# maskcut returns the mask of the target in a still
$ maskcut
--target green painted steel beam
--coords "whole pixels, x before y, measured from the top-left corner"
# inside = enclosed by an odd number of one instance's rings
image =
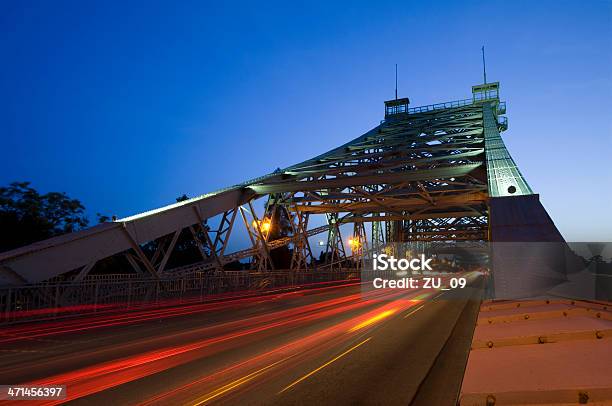
[[[485,138],[485,151],[487,163],[487,170],[489,190],[490,197],[530,195],[534,193],[521,173],[506,147],[502,139],[498,130],[498,123],[494,112],[497,107],[494,102],[482,103],[483,115],[483,123]]]

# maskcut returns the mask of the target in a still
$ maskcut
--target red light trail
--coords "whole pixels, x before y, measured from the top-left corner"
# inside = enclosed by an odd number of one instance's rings
[[[329,360],[316,367],[317,358],[328,353],[333,361],[341,354],[348,354],[372,338],[369,334],[379,326],[415,307],[421,308],[424,300],[437,292],[428,290],[385,290],[361,291],[360,283],[254,297],[239,298],[211,303],[196,303],[173,307],[135,310],[130,312],[92,315],[80,318],[13,326],[4,330],[0,342],[14,351],[27,351],[27,347],[49,347],[49,352],[60,351],[59,355],[32,357],[33,375],[39,377],[13,383],[32,385],[67,385],[67,401],[101,395],[106,391],[145,383],[161,374],[173,374],[208,360],[215,360],[201,371],[197,370],[189,379],[176,379],[164,385],[151,388],[144,397],[132,395],[127,403],[137,403],[142,405],[188,403],[200,404],[222,400],[265,382],[279,380],[284,386],[276,391],[287,391],[334,362]],[[5,380],[14,375],[27,375],[20,363],[8,364],[0,363],[0,376]],[[81,340],[76,351],[68,351],[62,343]],[[305,371],[293,382],[282,382],[293,371]],[[99,334],[104,337],[116,335],[114,342],[95,343]],[[59,400],[50,400],[36,403],[51,405],[65,402]],[[158,320],[163,320],[167,329],[159,328]]]

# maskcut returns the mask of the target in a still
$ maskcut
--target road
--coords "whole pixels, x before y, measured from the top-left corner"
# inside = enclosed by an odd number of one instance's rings
[[[354,283],[349,285],[333,286],[211,303],[196,303],[159,309],[145,308],[122,313],[112,312],[69,319],[16,325],[3,328],[0,334],[0,384],[66,385],[69,404],[101,405],[306,404],[408,404],[422,396],[425,378],[431,375],[437,357],[448,341],[468,302],[464,295],[427,289],[381,290],[365,291],[362,285]],[[46,400],[36,404],[60,404],[59,400]],[[13,404],[24,405],[32,402],[14,400]]]

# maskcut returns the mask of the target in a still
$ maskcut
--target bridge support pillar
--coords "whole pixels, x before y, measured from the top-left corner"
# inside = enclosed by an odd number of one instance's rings
[[[489,206],[490,213],[489,218],[494,293],[496,299],[513,299],[541,295],[566,279],[566,266],[565,262],[567,246],[563,238],[539,200],[537,193],[519,196],[497,197],[490,199]]]

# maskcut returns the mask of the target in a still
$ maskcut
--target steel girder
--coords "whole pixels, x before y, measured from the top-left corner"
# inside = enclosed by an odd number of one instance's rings
[[[209,218],[246,203],[253,198],[255,194],[241,185],[226,190],[205,195],[149,212],[108,223],[104,223],[84,230],[46,240],[0,254],[0,284],[16,284],[28,282],[39,282],[88,265],[92,263],[129,250],[137,250],[136,255],[143,259],[138,253],[138,247],[199,223],[203,219]],[[153,269],[147,266],[148,273],[154,274]]]
[[[492,108],[487,108],[483,110],[483,123],[485,132],[486,152],[489,187],[489,193],[491,197],[515,196],[530,195],[534,193],[524,178],[516,164],[507,149],[498,131],[498,123]]]

